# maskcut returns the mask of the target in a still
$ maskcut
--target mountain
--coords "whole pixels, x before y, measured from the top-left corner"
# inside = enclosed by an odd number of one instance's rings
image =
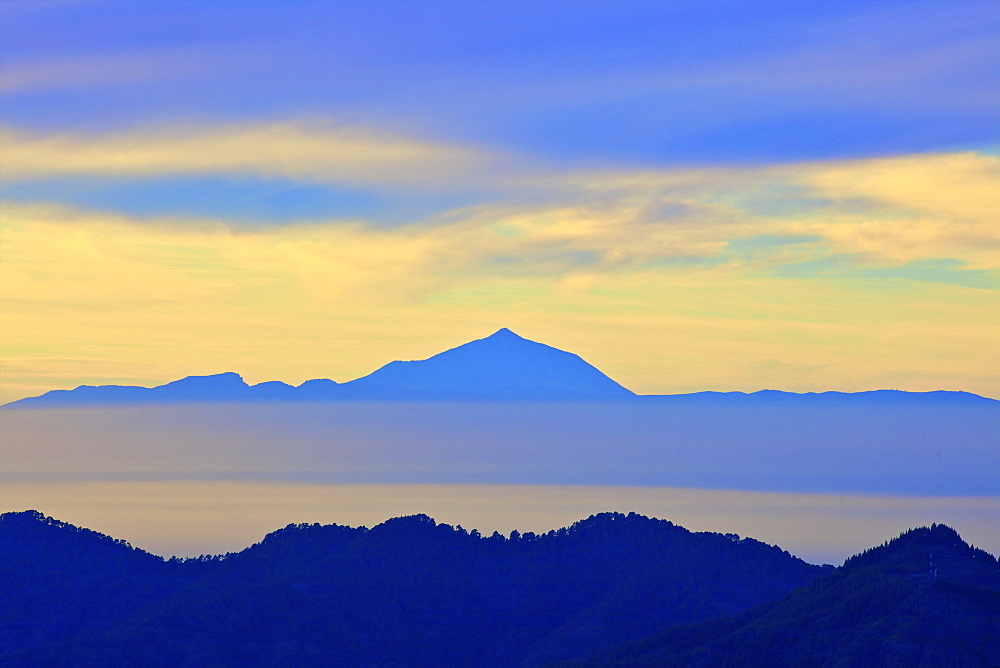
[[[773,546],[730,534],[694,533],[668,522],[634,514],[604,513],[542,535],[483,536],[418,515],[393,519],[370,529],[330,525],[289,525],[237,554],[168,562],[106,536],[28,511],[0,515],[0,588],[5,593],[0,615],[0,664],[7,666],[91,665],[204,665],[521,666],[574,659],[680,624],[732,614],[775,600],[832,569],[806,563]]]
[[[776,547],[730,534],[694,533],[668,522],[635,514],[603,513],[543,535],[480,536],[421,515],[391,519],[371,529],[331,525],[289,525],[237,554],[167,561],[107,536],[29,511],[0,515],[0,664],[7,666],[90,665],[230,665],[477,666],[1000,666],[1000,566],[994,556],[966,544],[952,528],[940,524],[916,529],[849,559],[838,569],[808,565]]]
[[[394,400],[449,399],[531,400],[542,399],[617,399],[635,396],[577,355],[525,339],[504,327],[487,338],[470,342],[422,361],[392,362],[369,375],[344,384],[345,390],[351,397]]]
[[[153,388],[130,386],[81,386],[73,390],[57,390],[6,404],[19,407],[42,407],[151,403],[355,400],[426,401],[453,400],[615,400],[635,396],[631,392],[576,355],[523,338],[505,328],[485,338],[473,341],[421,361],[394,361],[366,376],[341,384],[325,379],[310,380],[296,387],[277,381],[249,385],[236,373],[189,377]]]
[[[4,655],[25,648],[41,647],[56,640],[106,631],[127,618],[147,601],[162,600],[187,580],[174,569],[166,568],[162,559],[132,547],[124,541],[58,521],[34,511],[0,514],[0,588],[4,592],[0,613],[0,664],[5,665]],[[26,656],[20,663],[32,663]]]
[[[917,406],[1000,405],[999,401],[960,391],[906,392],[891,390],[851,393],[829,392],[802,394],[769,390],[751,393],[733,392],[701,392],[688,394],[638,396],[574,354],[520,337],[504,327],[487,338],[476,340],[419,361],[394,361],[366,376],[340,384],[328,379],[313,379],[296,387],[276,380],[249,386],[238,374],[232,372],[201,376],[192,376],[152,388],[133,386],[80,386],[72,390],[55,390],[9,403],[5,407],[34,408],[97,405],[226,402],[346,401],[355,400],[392,401],[618,401],[627,400],[680,405],[717,406],[900,405]]]
[[[711,391],[674,395],[639,395],[642,400],[649,403],[667,403],[675,405],[704,406],[740,405],[753,407],[772,406],[825,406],[829,407],[844,406],[864,406],[879,407],[902,406],[936,406],[941,407],[979,405],[999,406],[1000,401],[963,391],[946,391],[942,390],[921,392],[882,389],[878,390],[851,392],[840,392],[834,391],[798,393],[773,390],[762,390],[750,393],[738,392],[717,392]]]
[[[941,524],[907,531],[893,541],[851,558],[833,573],[795,591],[779,601],[733,618],[673,628],[654,636],[596,656],[591,661],[568,664],[575,666],[686,666],[1000,666],[1000,567],[992,555],[967,545],[954,530]]]
[[[212,375],[188,377],[152,388],[114,385],[100,386],[83,385],[71,390],[53,390],[37,397],[32,397],[9,403],[5,406],[32,407],[43,407],[159,403],[202,402],[219,401],[223,402],[252,400],[256,396],[253,392],[254,388],[246,384],[238,374],[230,372]],[[260,392],[261,398],[274,396],[271,383],[265,383],[266,388]]]

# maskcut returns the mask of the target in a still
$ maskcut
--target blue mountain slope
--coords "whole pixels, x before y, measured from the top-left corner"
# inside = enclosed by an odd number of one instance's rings
[[[250,398],[251,389],[238,374],[230,372],[203,376],[191,376],[153,388],[114,385],[100,386],[83,385],[71,390],[53,390],[37,397],[32,397],[13,402],[6,406],[51,406],[100,405],[221,401],[237,401]]]
[[[753,393],[708,391],[687,394],[667,395],[640,395],[642,401],[705,406],[722,405],[772,406],[792,405],[799,406],[814,405],[833,406],[842,405],[891,406],[904,404],[913,406],[918,405],[945,406],[999,404],[998,400],[963,391],[945,391],[913,392],[898,390],[878,390],[854,392],[838,392],[834,391],[797,393],[773,390],[761,390]]]
[[[72,390],[56,390],[10,403],[6,407],[55,407],[175,403],[324,401],[360,400],[389,401],[602,401],[633,400],[708,407],[718,406],[811,405],[834,406],[843,404],[881,406],[904,404],[911,406],[943,405],[1000,404],[995,400],[964,392],[906,392],[891,390],[852,393],[830,392],[800,394],[770,390],[751,393],[733,392],[707,392],[639,397],[576,355],[526,339],[505,328],[485,338],[470,342],[420,361],[394,361],[363,377],[342,384],[326,379],[309,380],[296,387],[276,380],[250,386],[236,372],[202,376],[192,376],[152,388],[133,386],[81,386]]]
[[[369,375],[344,384],[344,396],[351,398],[398,400],[485,399],[493,400],[608,399],[629,398],[634,394],[576,355],[525,339],[505,328],[484,339],[476,340],[420,361],[397,361],[386,365]]]
[[[471,342],[424,360],[393,362],[364,377],[342,384],[326,379],[309,380],[296,387],[275,380],[251,386],[233,372],[204,376],[193,376],[152,388],[129,386],[81,386],[73,390],[58,390],[6,404],[19,407],[49,407],[153,403],[359,400],[609,400],[633,397],[631,392],[576,355],[525,339],[505,328],[486,338]]]

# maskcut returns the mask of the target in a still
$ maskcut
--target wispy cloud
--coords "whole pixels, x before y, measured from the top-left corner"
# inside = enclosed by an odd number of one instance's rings
[[[1000,185],[1000,157],[981,153],[923,154],[866,160],[817,162],[763,167],[650,170],[559,171],[470,147],[418,139],[371,128],[320,123],[288,122],[140,130],[94,134],[41,134],[6,128],[0,136],[4,155],[0,175],[6,183],[36,183],[35,192],[43,191],[47,179],[153,180],[182,177],[275,178],[290,182],[426,195],[436,192],[479,192],[481,204],[410,221],[422,229],[436,227],[446,239],[440,255],[448,257],[448,238],[472,248],[494,248],[498,257],[518,255],[526,267],[547,262],[552,255],[591,257],[604,266],[633,267],[684,257],[717,257],[736,241],[757,236],[818,236],[828,252],[895,263],[944,258],[957,259],[974,269],[1000,268],[1000,205],[994,193]],[[792,260],[786,251],[804,248],[774,246]]]
[[[984,360],[947,351],[987,348],[1000,332],[1000,209],[1000,157],[981,153],[922,154],[878,159],[727,168],[568,170],[367,128],[289,122],[87,134],[39,134],[7,129],[3,138],[2,177],[46,193],[45,180],[100,179],[110,182],[206,175],[206,181],[246,176],[422,196],[476,185],[476,204],[439,209],[389,225],[356,214],[250,226],[214,218],[71,206],[57,201],[2,202],[3,323],[8,399],[50,388],[54,379],[82,377],[80,360],[122,360],[114,378],[146,373],[153,382],[215,370],[243,370],[251,380],[356,377],[395,357],[420,358],[505,325],[580,353],[638,392],[709,389],[866,389],[912,382],[914,390],[945,385],[1000,395]],[[276,352],[266,341],[300,341]],[[151,346],[158,351],[154,367],[144,366]]]
[[[228,71],[247,67],[243,59],[233,57],[233,53],[217,46],[209,48],[163,48],[68,56],[6,65],[0,73],[0,93],[7,95],[24,94],[53,91],[82,90],[113,86],[157,83],[177,79],[195,79],[220,75]]]
[[[0,170],[0,177],[9,182],[77,175],[82,176],[124,177],[219,174],[277,177],[313,182],[390,187],[405,187],[452,184],[485,170],[496,158],[480,151],[456,145],[415,139],[359,126],[339,126],[332,123],[281,122],[277,123],[228,124],[223,126],[150,129],[92,134],[79,133],[39,134],[4,127],[0,139],[4,157]]]
[[[0,173],[5,181],[42,184],[34,192],[44,192],[46,179],[99,178],[105,181],[168,178],[183,175],[281,178],[289,182],[360,187],[379,192],[400,191],[416,195],[477,185],[482,203],[424,216],[382,231],[362,219],[333,216],[319,229],[263,232],[294,247],[307,236],[313,249],[329,241],[337,249],[353,248],[344,276],[360,277],[380,253],[385,260],[379,275],[402,275],[405,267],[428,266],[433,274],[559,276],[577,271],[599,272],[644,271],[675,264],[727,264],[756,270],[835,255],[881,265],[945,259],[971,270],[1000,270],[1000,204],[994,194],[1000,186],[1000,157],[979,153],[924,154],[867,160],[818,162],[762,167],[560,172],[457,145],[430,142],[366,128],[289,122],[84,135],[34,134],[7,128],[1,136],[5,158]],[[86,218],[75,226],[128,224],[130,213],[92,215],[55,202],[27,204],[6,203],[7,219],[17,223],[27,213],[47,221]],[[212,219],[146,214],[145,224],[218,226]]]
[[[236,7],[235,3],[144,3],[136,9],[115,3],[6,3],[0,89],[5,94],[4,117],[9,123],[51,128],[120,127],[180,119],[246,120],[304,116],[358,119],[397,128],[419,128],[429,136],[475,141],[560,160],[672,162],[773,161],[976,147],[997,140],[997,11],[994,2],[965,2],[960,13],[941,3],[814,3],[804,6],[764,3],[629,3],[580,5],[570,18],[557,3],[541,2],[499,12],[489,3],[417,4],[395,12],[373,11],[367,3],[290,2]]]
[[[421,358],[503,326],[575,351],[639,392],[775,387],[787,389],[956,388],[998,396],[990,342],[1000,333],[1000,238],[994,204],[997,158],[978,154],[953,154],[842,163],[817,163],[777,168],[550,174],[536,184],[550,199],[509,197],[387,228],[359,219],[246,228],[209,219],[145,217],[73,209],[53,204],[3,204],[1,304],[5,327],[5,359],[22,373],[32,359],[118,359],[131,376],[152,345],[157,351],[156,369],[143,368],[155,382],[215,370],[240,369],[252,380],[358,377],[392,358]],[[33,380],[23,374],[8,398],[52,388],[52,378],[79,377],[79,361],[65,367],[48,361]],[[301,345],[272,346],[267,341],[299,341]],[[972,349],[984,351],[978,357],[957,353]],[[774,207],[786,192],[787,207]]]
[[[705,235],[729,243],[759,236],[796,238],[799,243],[767,245],[779,255],[756,254],[757,260],[796,261],[803,258],[788,252],[793,251],[852,256],[862,261],[899,264],[919,260],[947,258],[959,260],[970,269],[999,270],[1000,261],[1000,201],[995,194],[1000,188],[1000,158],[991,154],[972,153],[928,154],[854,161],[835,161],[755,168],[706,169],[582,174],[570,177],[574,185],[598,200],[629,203],[646,226],[687,229],[689,235]],[[817,241],[808,248],[801,245],[803,237]]]
[[[972,153],[910,156],[816,166],[801,176],[802,183],[821,197],[829,198],[837,208],[845,209],[856,203],[853,210],[827,220],[817,221],[814,226],[838,249],[892,261],[906,261],[937,257],[957,257],[975,268],[1000,269],[1000,199],[996,194],[1000,185],[1000,160],[995,156]]]

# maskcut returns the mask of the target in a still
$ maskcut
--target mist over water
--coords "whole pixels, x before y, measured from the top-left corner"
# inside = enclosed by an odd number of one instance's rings
[[[1000,404],[953,405],[667,405],[655,403],[455,402],[404,403],[382,402],[213,404],[59,409],[3,409],[3,480],[108,480],[239,479],[335,483],[639,485],[797,492],[836,492],[943,496],[999,494],[996,472],[1000,466]]]
[[[733,532],[777,545],[810,562],[839,564],[847,557],[917,526],[944,523],[957,529],[964,539],[995,554],[1000,553],[1000,497],[936,497],[835,494],[778,493],[651,487],[540,485],[350,485],[245,481],[144,481],[10,483],[3,485],[4,510],[36,508],[61,520],[98,530],[160,555],[196,556],[237,551],[261,540],[265,534],[291,523],[312,523],[373,526],[392,517],[422,513],[449,524],[479,529],[486,536],[497,530],[507,535],[511,530],[545,532],[604,511],[634,512],[670,520],[693,531]]]
[[[372,526],[394,516],[418,513],[485,532],[549,531],[603,510],[633,511],[668,519],[691,529],[739,533],[779,545],[810,561],[834,563],[914,526],[935,522],[953,525],[967,540],[995,553],[1000,552],[1000,493],[995,472],[1000,470],[1000,411],[992,403],[954,406],[708,406],[647,403],[461,402],[349,402],[300,404],[215,404],[56,409],[4,409],[0,505],[4,511],[34,508],[65,521],[107,533],[158,554],[196,555],[240,550],[288,523],[314,522]]]

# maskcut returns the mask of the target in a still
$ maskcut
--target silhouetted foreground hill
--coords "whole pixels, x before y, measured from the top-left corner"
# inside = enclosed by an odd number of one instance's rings
[[[665,521],[607,512],[545,535],[479,536],[420,515],[390,520],[373,528],[292,524],[237,554],[167,562],[112,538],[28,511],[0,515],[0,585],[4,594],[0,630],[0,665],[166,666],[187,665],[513,666],[1000,666],[1000,568],[995,557],[965,544],[954,530],[942,525],[917,529],[850,559],[838,569],[808,565],[775,547],[733,535],[693,533]]]
[[[0,622],[0,665],[339,665],[362,666],[489,666],[534,665],[586,656],[675,625],[726,616],[776,599],[833,568],[810,565],[773,546],[731,535],[692,533],[669,522],[631,514],[601,514],[549,534],[482,537],[420,515],[390,520],[371,529],[327,525],[290,525],[237,554],[200,559],[167,561],[100,534],[29,511],[0,515],[0,585],[4,594]]]
[[[590,662],[568,664],[574,666],[923,666],[1000,666],[1000,568],[994,557],[963,542],[956,532],[942,524],[908,531],[895,540],[850,559],[832,574],[814,581],[777,602],[730,619],[677,627],[625,647],[595,656]]]

